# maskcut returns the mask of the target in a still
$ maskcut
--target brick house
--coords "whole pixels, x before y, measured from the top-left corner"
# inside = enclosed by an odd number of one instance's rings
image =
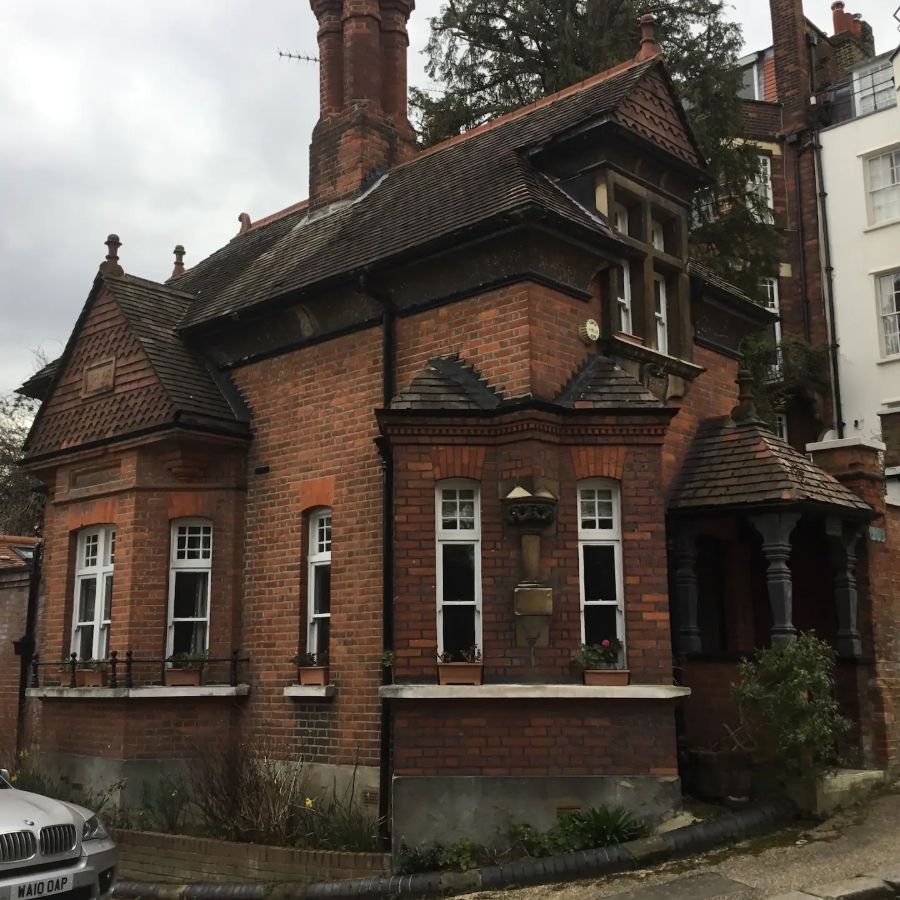
[[[355,768],[363,802],[377,804],[398,839],[502,841],[511,819],[547,827],[561,808],[616,801],[654,819],[679,802],[678,734],[703,743],[702,717],[730,715],[721,669],[759,642],[785,640],[813,617],[853,663],[872,656],[875,574],[853,579],[855,552],[883,505],[865,453],[833,450],[824,468],[855,473],[847,487],[763,428],[735,386],[742,337],[771,323],[774,316],[688,258],[690,199],[705,177],[703,163],[646,19],[637,58],[441,145],[417,153],[405,110],[408,0],[315,0],[321,63],[321,116],[311,146],[310,199],[255,223],[242,214],[240,234],[209,258],[186,270],[180,246],[172,279],[161,285],[124,272],[115,235],[60,362],[25,388],[44,400],[27,444],[25,466],[48,487],[43,595],[28,705],[30,742],[48,763],[78,781],[127,779],[126,800],[214,743],[265,744],[285,759],[302,761],[313,784],[341,785]],[[898,761],[896,735],[885,732],[889,686],[847,683],[844,704],[860,712],[860,741],[874,764]],[[571,662],[580,645],[620,638],[630,685],[587,687]],[[458,655],[475,644],[483,654],[483,685],[438,684],[436,652]],[[208,652],[202,686],[167,685],[175,656]],[[300,686],[292,658],[300,650],[328,656],[329,684]],[[109,659],[105,687],[79,687],[75,660]],[[810,551],[793,578],[786,562],[801,521]],[[676,651],[694,659],[673,683],[673,632]],[[823,545],[836,576],[821,575]]]

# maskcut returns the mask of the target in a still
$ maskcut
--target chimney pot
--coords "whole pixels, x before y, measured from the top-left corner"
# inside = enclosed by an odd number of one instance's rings
[[[641,16],[638,21],[641,29],[641,41],[639,50],[635,58],[636,61],[641,62],[648,60],[661,55],[661,49],[657,43],[656,34],[657,19],[653,14],[648,13]]]
[[[118,250],[122,244],[117,234],[110,234],[105,242],[108,250],[105,261],[100,264],[99,271],[106,275],[120,276],[124,274],[124,270],[119,263]]]
[[[242,234],[248,231],[252,226],[252,222],[249,213],[243,212],[239,214],[238,220],[240,224],[239,234]]]
[[[175,262],[172,275],[173,278],[177,277],[184,273],[185,269],[183,260],[186,252],[184,246],[179,244],[174,247]]]

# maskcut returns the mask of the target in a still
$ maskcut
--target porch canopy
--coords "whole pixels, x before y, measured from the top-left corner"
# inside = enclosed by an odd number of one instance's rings
[[[791,558],[793,533],[801,520],[823,530],[827,551],[821,565],[830,565],[837,618],[836,647],[842,658],[860,658],[862,650],[857,618],[856,549],[865,524],[876,515],[866,502],[770,431],[757,415],[749,385],[749,374],[740,373],[741,400],[730,416],[707,420],[699,427],[673,491],[669,507],[670,529],[674,544],[675,644],[681,654],[700,654],[703,650],[698,612],[697,538],[712,520],[731,518],[753,529],[760,538],[766,565],[765,577],[771,616],[771,644],[789,641],[795,636]]]

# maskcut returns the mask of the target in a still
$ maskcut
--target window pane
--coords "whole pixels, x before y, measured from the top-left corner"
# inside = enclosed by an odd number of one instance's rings
[[[330,627],[330,618],[325,617],[313,620],[311,631],[311,635],[310,652],[318,654],[327,654],[329,649]]]
[[[75,651],[78,655],[79,659],[86,660],[93,658],[93,645],[94,629],[93,625],[86,625],[78,628],[76,635],[76,646]]]
[[[462,601],[475,603],[475,546],[471,544],[442,544],[443,560],[443,588],[442,597],[444,602]]]
[[[176,534],[176,559],[182,560],[197,559],[211,559],[211,543],[212,527],[207,525],[187,525],[185,526],[178,526]]]
[[[612,489],[581,489],[580,494],[580,526],[582,530],[610,530],[614,528]]]
[[[444,652],[458,654],[473,647],[476,643],[475,632],[475,606],[444,606],[442,612],[443,644]]]
[[[318,565],[313,567],[313,612],[318,615],[330,613],[330,565]]]
[[[84,545],[83,568],[87,568],[96,567],[98,560],[99,534],[92,534],[85,537]]]
[[[173,640],[172,651],[173,655],[202,653],[206,648],[206,632],[207,626],[205,622],[175,622],[173,628]]]
[[[329,515],[320,517],[317,521],[316,532],[316,553],[329,553],[331,549],[332,516]]]
[[[173,618],[205,618],[207,614],[207,598],[208,572],[174,572],[175,582],[173,612]]]
[[[613,546],[584,545],[583,550],[583,562],[584,596],[586,602],[602,600],[612,602],[617,601],[616,587],[615,554]]]
[[[93,621],[95,616],[96,604],[97,582],[95,577],[87,577],[81,579],[80,583],[78,617],[78,621],[81,622]]]
[[[102,617],[104,622],[109,622],[111,618],[111,603],[113,587],[113,575],[109,575],[105,576],[104,592],[103,613]]]
[[[111,530],[108,534],[106,549],[106,556],[105,565],[114,565],[115,561],[115,548],[116,534],[115,530]]]
[[[603,640],[611,640],[617,637],[617,607],[610,605],[596,605],[584,607],[585,631],[585,644],[601,644]]]

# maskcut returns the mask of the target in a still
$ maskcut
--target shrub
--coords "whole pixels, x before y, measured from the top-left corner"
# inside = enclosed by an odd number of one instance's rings
[[[437,842],[425,845],[412,846],[402,843],[398,851],[398,863],[397,874],[412,874],[446,870],[462,872],[492,860],[490,852],[468,840],[463,839],[447,846]]]
[[[850,722],[840,715],[834,693],[835,651],[812,632],[805,632],[789,643],[760,650],[739,664],[740,682],[731,688],[751,743],[751,753],[755,761],[789,776],[808,775],[819,778],[841,763],[840,746],[850,727]]]
[[[647,834],[646,824],[623,807],[600,807],[561,814],[556,825],[546,832],[542,832],[529,825],[514,825],[511,830],[511,838],[514,848],[528,856],[539,857],[624,843]]]

